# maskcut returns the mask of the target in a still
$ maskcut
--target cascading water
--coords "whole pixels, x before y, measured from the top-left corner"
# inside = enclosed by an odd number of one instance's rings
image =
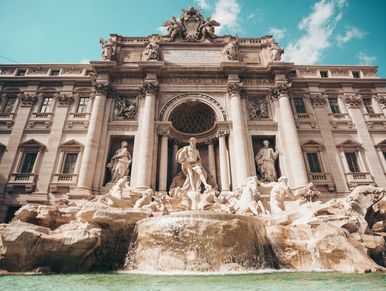
[[[148,218],[138,222],[136,229],[136,240],[130,247],[126,260],[125,269],[144,272],[174,272],[183,271],[206,272],[242,271],[266,268],[279,268],[279,263],[267,238],[264,223],[255,217],[199,211],[178,212],[168,216]]]

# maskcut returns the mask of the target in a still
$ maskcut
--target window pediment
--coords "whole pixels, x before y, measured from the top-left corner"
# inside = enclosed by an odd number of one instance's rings
[[[359,143],[350,139],[338,145],[337,146],[338,149],[342,151],[347,151],[351,150],[354,151],[358,151],[362,149],[362,145]]]

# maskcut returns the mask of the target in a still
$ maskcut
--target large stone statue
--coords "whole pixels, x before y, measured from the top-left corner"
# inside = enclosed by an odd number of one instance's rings
[[[288,178],[287,178],[283,176],[278,179],[278,182],[265,183],[261,182],[259,184],[263,187],[267,188],[271,188],[270,197],[270,203],[271,213],[276,213],[285,210],[285,206],[284,201],[289,200],[295,200],[295,196],[292,192],[288,185]]]
[[[275,168],[275,161],[278,157],[279,153],[277,148],[275,152],[272,148],[269,147],[269,141],[264,139],[263,143],[264,147],[260,149],[258,153],[255,157],[255,162],[256,160],[257,167],[260,173],[260,179],[266,182],[272,182],[277,180],[277,176]]]
[[[115,154],[111,159],[110,163],[106,166],[110,169],[112,174],[111,183],[115,183],[116,182],[120,179],[127,176],[128,174],[130,165],[132,160],[131,159],[131,155],[127,148],[128,144],[127,141],[122,141],[121,144],[121,148],[117,150]]]
[[[100,38],[99,41],[102,47],[102,52],[101,54],[104,60],[111,61],[113,58],[115,54],[115,50],[114,43],[110,38],[108,41],[106,41],[102,38]]]
[[[210,189],[211,187],[207,182],[207,176],[206,172],[201,163],[199,152],[196,148],[196,138],[190,138],[190,144],[184,147],[177,151],[176,155],[176,159],[181,165],[182,170],[186,177],[182,190],[189,192],[189,191],[200,192],[201,183],[205,185],[205,189]]]
[[[275,43],[274,43],[270,49],[270,60],[273,61],[279,61],[281,60],[281,56],[284,52],[284,49],[280,47]]]
[[[227,61],[234,61],[238,59],[238,53],[237,51],[238,47],[238,43],[236,38],[233,38],[224,48],[222,51],[223,56],[224,56]]]

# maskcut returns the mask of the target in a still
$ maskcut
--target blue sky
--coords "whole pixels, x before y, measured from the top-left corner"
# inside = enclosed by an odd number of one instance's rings
[[[111,32],[127,36],[144,36],[160,32],[160,25],[172,16],[180,16],[180,8],[186,8],[191,5],[202,9],[204,16],[211,16],[222,24],[219,34],[236,34],[241,37],[257,37],[272,33],[279,44],[285,48],[285,60],[292,61],[298,64],[364,64],[379,65],[379,75],[386,78],[386,38],[385,34],[386,24],[386,0],[293,0],[289,1],[279,0],[152,0],[144,1],[118,0],[0,0],[0,63],[76,63],[100,59],[99,37],[107,38]]]

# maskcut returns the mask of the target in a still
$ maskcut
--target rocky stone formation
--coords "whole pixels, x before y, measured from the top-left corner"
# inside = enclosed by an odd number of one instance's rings
[[[267,239],[263,222],[257,218],[252,217],[208,212],[204,211],[189,211],[176,213],[168,216],[144,219],[137,224],[137,237],[135,245],[129,254],[127,268],[146,272],[195,271],[199,272],[220,271],[229,271],[268,268],[278,268],[279,264],[271,248],[270,243]]]
[[[172,197],[151,191],[137,192],[130,189],[125,181],[118,181],[108,194],[74,205],[66,200],[55,202],[52,206],[27,204],[18,211],[10,224],[0,224],[0,269],[13,272],[70,272],[107,271],[123,268],[127,252],[126,268],[144,271],[212,271],[247,270],[261,268],[287,268],[302,271],[323,270],[345,272],[385,271],[386,261],[385,252],[386,190],[371,186],[358,186],[347,198],[331,200],[325,203],[313,201],[316,196],[311,185],[296,189],[290,189],[285,184],[272,188],[271,196],[283,187],[288,194],[281,201],[283,207],[273,212],[264,206],[259,190],[259,179],[250,176],[236,193],[217,196],[216,191],[200,194],[198,204],[200,210],[190,211],[191,197],[176,194]]]

